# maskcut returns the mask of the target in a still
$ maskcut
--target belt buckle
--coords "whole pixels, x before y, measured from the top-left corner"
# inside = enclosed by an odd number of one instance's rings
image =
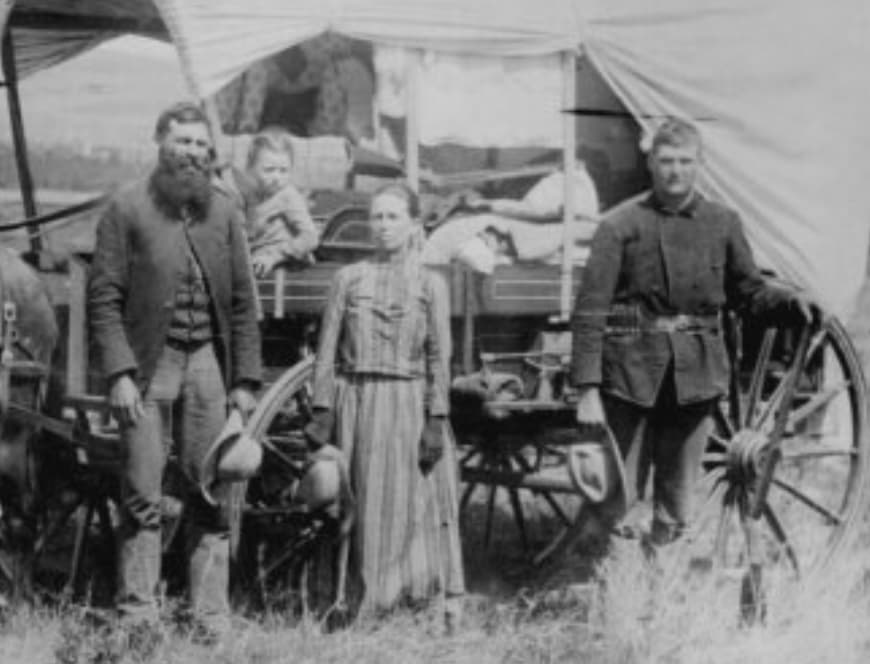
[[[674,316],[671,324],[673,332],[682,331],[687,331],[691,326],[691,322],[689,316],[681,313]]]

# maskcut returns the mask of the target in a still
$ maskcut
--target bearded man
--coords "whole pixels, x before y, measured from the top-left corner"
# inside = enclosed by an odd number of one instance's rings
[[[261,374],[260,343],[253,286],[242,222],[234,202],[211,185],[212,136],[206,117],[198,106],[183,101],[165,110],[156,121],[155,139],[159,147],[159,163],[148,177],[122,188],[111,200],[99,224],[88,290],[88,309],[91,334],[108,383],[108,402],[120,426],[122,446],[122,514],[118,606],[122,618],[156,622],[158,609],[155,593],[160,578],[162,481],[168,454],[176,456],[183,476],[191,610],[206,628],[223,628],[228,616],[229,544],[226,487],[218,488],[218,506],[208,503],[198,490],[205,453],[224,425],[228,407],[250,413]]]

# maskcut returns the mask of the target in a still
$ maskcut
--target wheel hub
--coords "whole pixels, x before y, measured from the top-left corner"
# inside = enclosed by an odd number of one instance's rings
[[[753,483],[761,464],[765,450],[769,442],[768,436],[764,433],[754,429],[745,428],[738,431],[729,442],[726,455],[726,466],[728,475],[733,479],[745,484]]]

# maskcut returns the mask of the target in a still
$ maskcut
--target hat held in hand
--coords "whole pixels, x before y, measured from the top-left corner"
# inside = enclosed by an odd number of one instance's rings
[[[622,457],[609,426],[601,425],[581,432],[579,441],[567,447],[566,463],[570,479],[575,488],[590,502],[596,504],[606,504],[607,508],[621,515],[628,509],[627,481]]]
[[[295,499],[299,502],[303,503],[311,510],[317,510],[338,502],[341,496],[342,486],[342,466],[345,462],[341,451],[331,445],[327,445],[311,455],[310,462],[301,478],[295,494]]]
[[[242,415],[238,409],[232,409],[221,431],[205,455],[200,486],[204,497],[212,504],[216,502],[210,491],[216,482],[247,481],[259,471],[263,455],[262,446],[245,431]]]

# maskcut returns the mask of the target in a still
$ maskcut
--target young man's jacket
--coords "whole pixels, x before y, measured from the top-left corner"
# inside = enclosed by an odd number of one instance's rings
[[[724,306],[743,308],[753,314],[768,313],[793,316],[792,291],[766,282],[758,271],[737,213],[698,194],[678,212],[666,210],[650,192],[624,202],[607,214],[596,231],[576,301],[572,322],[573,335],[571,381],[576,386],[599,385],[604,392],[642,406],[652,406],[672,362],[678,399],[683,404],[707,400],[724,394],[728,388],[729,364],[721,327],[717,320]],[[656,324],[681,314],[690,316],[690,330],[662,331]],[[613,321],[622,319],[623,325],[610,326]],[[625,326],[625,317],[636,319]]]
[[[211,302],[215,348],[227,388],[246,382],[257,385],[261,377],[261,351],[254,290],[242,221],[233,200],[217,190],[213,191],[208,212],[187,222],[156,204],[148,177],[129,185],[114,195],[98,225],[96,246],[88,284],[88,310],[91,334],[105,375],[109,377],[130,371],[142,389],[148,385],[164,346],[175,303],[176,286],[185,269],[188,245],[192,248],[204,275]]]

